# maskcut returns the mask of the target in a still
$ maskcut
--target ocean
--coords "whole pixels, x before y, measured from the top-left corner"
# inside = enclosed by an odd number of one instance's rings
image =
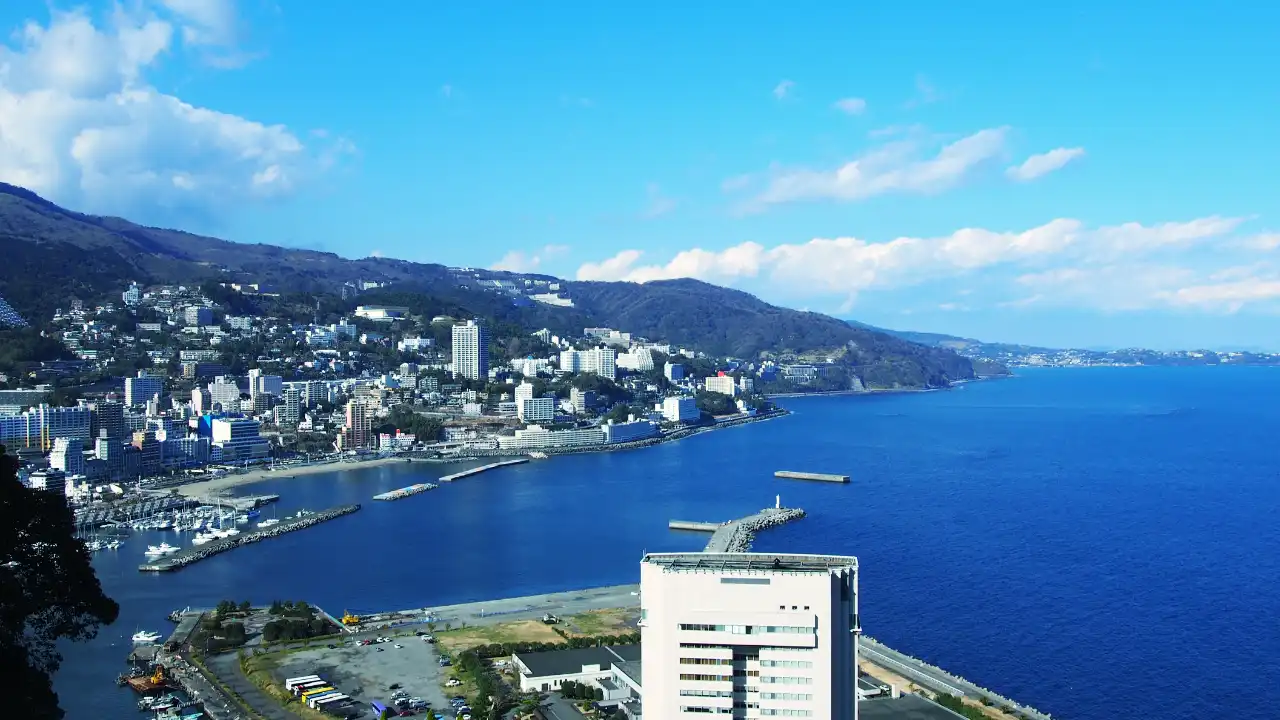
[[[861,565],[861,616],[867,635],[1057,717],[1096,720],[1119,718],[1280,717],[1280,531],[1279,368],[1210,367],[1039,369],[937,392],[783,399],[794,415],[632,451],[556,457],[469,478],[405,500],[379,504],[371,495],[457,471],[460,465],[398,464],[260,483],[240,493],[279,492],[281,513],[360,501],[362,511],[282,538],[232,551],[167,576],[138,573],[143,549],[173,534],[138,533],[119,551],[95,556],[103,587],[122,604],[121,618],[91,643],[67,645],[56,687],[70,719],[127,716],[135,712],[131,695],[113,685],[137,629],[168,631],[170,610],[234,600],[306,599],[335,614],[417,607],[636,582],[643,552],[699,550],[706,536],[668,531],[668,519],[723,521],[781,502],[808,510],[807,519],[759,535],[755,550],[858,555]],[[847,485],[774,479],[778,468],[849,474]]]

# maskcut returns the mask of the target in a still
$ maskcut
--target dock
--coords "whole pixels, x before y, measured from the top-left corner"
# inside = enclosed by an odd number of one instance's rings
[[[161,557],[139,566],[139,570],[145,572],[163,572],[174,571],[217,554],[245,545],[280,536],[286,533],[307,528],[358,511],[361,506],[357,504],[342,506],[282,521],[277,525],[214,541],[205,545],[192,547],[175,554]]]
[[[373,496],[373,500],[386,501],[390,501],[402,499],[407,497],[438,488],[439,486],[433,483],[420,483],[417,484],[382,493]]]
[[[669,523],[669,529],[680,530],[704,532],[714,532],[722,527],[725,523],[716,523],[692,521],[672,520]]]
[[[780,470],[773,474],[778,478],[819,481],[838,483],[847,483],[851,480],[848,475],[831,474]]]
[[[521,464],[529,462],[529,458],[519,458],[510,460],[496,462],[444,476],[439,478],[440,482],[446,483],[499,468],[508,466]]]

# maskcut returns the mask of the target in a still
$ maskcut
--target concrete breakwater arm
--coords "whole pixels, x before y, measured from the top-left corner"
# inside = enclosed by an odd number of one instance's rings
[[[777,478],[807,480],[840,483],[848,483],[850,478],[846,475],[790,471],[781,470],[774,473]]]
[[[355,504],[336,507],[291,520],[287,520],[268,528],[247,532],[228,538],[215,541],[171,555],[165,556],[139,566],[139,571],[150,572],[162,572],[173,571],[220,553],[249,544],[279,536],[289,532],[306,528],[358,511],[362,506]]]
[[[528,458],[519,458],[489,464],[445,476],[439,478],[440,482],[445,483],[450,482],[498,468],[525,463],[529,462]]]
[[[703,552],[721,553],[748,552],[757,532],[805,517],[805,510],[796,508],[768,508],[754,515],[723,524],[716,529]]]

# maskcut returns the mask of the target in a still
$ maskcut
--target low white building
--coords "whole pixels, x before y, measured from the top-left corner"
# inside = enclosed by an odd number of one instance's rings
[[[516,430],[514,436],[499,436],[498,441],[499,448],[505,450],[509,449],[518,450],[596,445],[604,443],[604,433],[599,427],[553,431],[538,425],[531,425],[527,428]]]
[[[639,645],[621,645],[513,654],[513,660],[516,672],[520,675],[520,689],[524,692],[549,692],[559,689],[564,682],[569,681],[601,687],[600,681],[612,679],[614,664],[641,661],[641,649]]]
[[[672,396],[664,399],[661,409],[665,419],[670,422],[687,422],[699,419],[700,415],[695,398],[686,396]]]

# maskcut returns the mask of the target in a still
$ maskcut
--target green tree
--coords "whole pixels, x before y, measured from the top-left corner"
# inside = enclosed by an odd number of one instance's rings
[[[251,605],[250,601],[246,600],[240,603],[239,607],[239,611],[243,613],[248,613],[251,609]]]
[[[18,462],[0,446],[0,677],[4,677],[10,711],[17,716],[33,718],[63,718],[51,680],[62,661],[56,645],[59,640],[84,641],[94,638],[100,626],[116,621],[120,606],[104,594],[94,572],[84,543],[76,538],[73,514],[61,496],[24,487],[17,478]]]

